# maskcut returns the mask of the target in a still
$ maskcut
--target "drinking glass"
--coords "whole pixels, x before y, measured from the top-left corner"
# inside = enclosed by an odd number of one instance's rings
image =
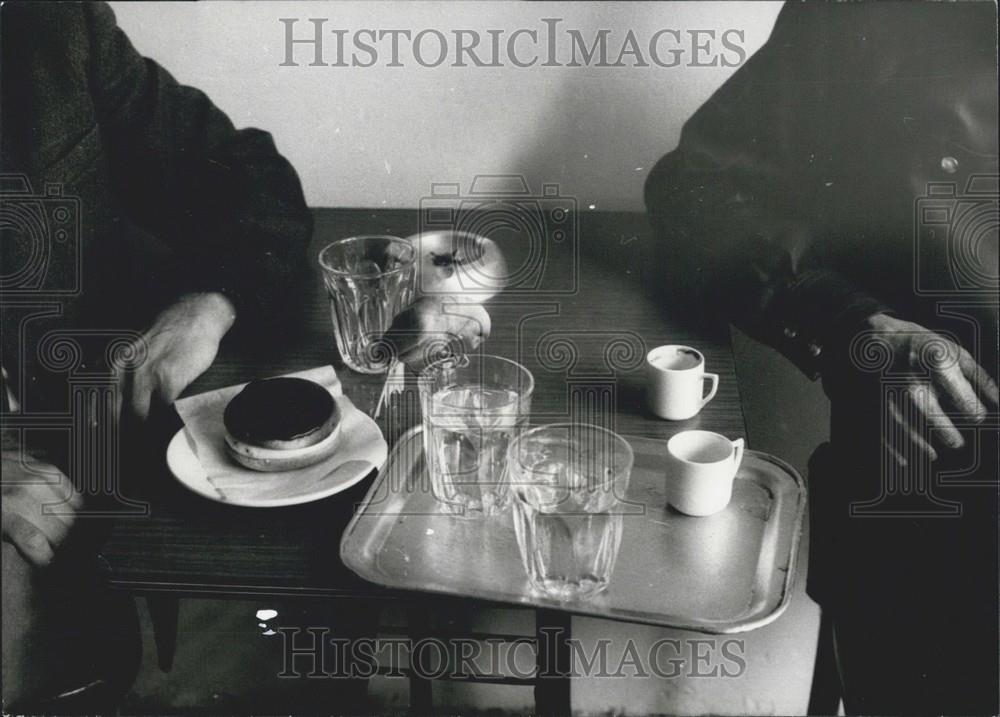
[[[593,597],[608,586],[620,547],[624,512],[621,508],[633,466],[633,452],[627,441],[610,431],[593,425],[563,423],[547,425],[525,431],[513,441],[508,451],[508,465],[513,501],[514,526],[523,564],[533,588],[560,601]]]
[[[343,239],[330,244],[320,252],[319,259],[331,306],[332,320],[338,348],[345,363],[352,370],[368,374],[385,373],[391,361],[392,351],[381,340],[396,314],[412,301],[416,251],[408,240],[386,235],[366,235]]]
[[[507,447],[527,422],[535,379],[528,370],[514,361],[494,355],[464,355],[440,360],[430,365],[421,373],[419,381],[425,450],[433,494],[451,513],[471,518],[488,517],[501,512],[508,503],[509,491],[506,474]]]

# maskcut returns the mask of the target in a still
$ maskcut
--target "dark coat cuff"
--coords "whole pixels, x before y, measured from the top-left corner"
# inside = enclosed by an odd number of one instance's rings
[[[786,311],[781,312],[780,333],[773,339],[777,348],[811,378],[818,378],[829,354],[845,352],[851,341],[866,319],[878,313],[891,313],[891,309],[876,298],[858,288],[835,272],[823,271],[809,271],[796,276],[790,284],[783,302]]]

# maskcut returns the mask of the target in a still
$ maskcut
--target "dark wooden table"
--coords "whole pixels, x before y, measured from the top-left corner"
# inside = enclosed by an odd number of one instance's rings
[[[572,416],[612,425],[619,433],[666,439],[679,430],[700,426],[734,437],[746,435],[729,340],[690,330],[678,306],[664,305],[656,288],[669,279],[659,264],[644,214],[583,211],[563,219],[568,231],[529,242],[525,234],[497,235],[516,278],[512,289],[488,302],[493,331],[484,350],[523,362],[537,378],[531,423],[544,423]],[[251,595],[314,598],[400,598],[397,594],[362,581],[343,567],[338,556],[339,539],[356,505],[371,483],[368,479],[345,493],[305,506],[260,510],[222,506],[199,498],[176,484],[164,468],[161,450],[170,434],[166,429],[140,481],[129,480],[127,489],[150,503],[150,516],[118,521],[102,552],[112,586],[145,595],[242,597]],[[289,329],[282,340],[254,341],[251,334],[225,344],[214,367],[190,388],[188,394],[330,363],[337,369],[346,394],[364,410],[372,410],[384,377],[358,375],[343,367],[334,344],[328,302],[313,259],[327,242],[357,234],[387,233],[406,237],[420,228],[418,211],[316,210],[316,229],[310,253],[315,268],[309,286],[302,287],[301,315],[289,317]],[[665,422],[650,415],[643,402],[643,367],[646,350],[662,343],[686,343],[703,350],[709,370],[721,375],[717,397],[696,418],[682,422]],[[390,434],[403,427],[387,427]]]

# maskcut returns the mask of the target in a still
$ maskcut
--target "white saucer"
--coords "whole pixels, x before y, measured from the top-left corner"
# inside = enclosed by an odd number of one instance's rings
[[[377,424],[353,405],[346,396],[341,395],[335,397],[342,414],[340,429],[336,432],[339,445],[329,463],[329,469],[320,478],[305,481],[300,478],[313,467],[290,471],[271,473],[252,472],[233,463],[233,472],[241,471],[247,474],[247,482],[236,491],[225,491],[213,484],[195,451],[193,440],[184,428],[177,432],[168,445],[166,456],[167,464],[174,477],[188,489],[207,499],[224,504],[248,507],[275,507],[295,505],[320,500],[350,488],[384,463],[387,455],[387,445]]]

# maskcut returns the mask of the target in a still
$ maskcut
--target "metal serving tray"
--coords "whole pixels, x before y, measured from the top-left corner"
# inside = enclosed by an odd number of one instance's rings
[[[754,629],[773,621],[789,603],[805,503],[805,489],[801,476],[783,461],[755,451],[746,451],[734,485],[732,502],[723,512],[704,518],[689,517],[664,506],[666,441],[628,437],[636,457],[627,497],[635,513],[626,515],[620,551],[609,588],[590,600],[559,602],[531,590],[521,561],[509,509],[495,518],[475,521],[449,515],[433,497],[424,460],[421,428],[416,426],[401,437],[343,535],[339,552],[345,565],[366,580],[396,589],[443,593],[525,606],[555,608],[578,614],[715,633],[735,633]]]

